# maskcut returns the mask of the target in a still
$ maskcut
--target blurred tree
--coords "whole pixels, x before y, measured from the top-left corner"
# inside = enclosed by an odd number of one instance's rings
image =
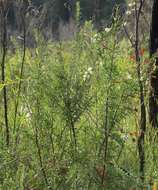
[[[52,31],[52,33],[57,33],[59,23],[62,21],[64,23],[68,23],[70,20],[70,18],[74,18],[76,7],[76,2],[78,1],[80,2],[81,14],[81,23],[85,21],[86,20],[92,20],[95,24],[96,28],[98,28],[105,25],[106,23],[110,21],[111,16],[114,6],[119,5],[121,5],[121,7],[125,5],[125,0],[92,0],[94,1],[88,0],[33,0],[31,1],[27,0],[23,2],[25,2],[26,6],[30,6],[29,2],[32,2],[32,6],[41,10],[43,10],[42,13],[42,19],[41,16],[39,22],[45,27],[49,27]],[[10,0],[9,9],[9,24],[16,27],[18,22],[18,15],[17,17],[18,1],[16,0],[17,1]]]
[[[125,0],[95,0],[92,2],[89,0],[80,0],[81,5],[81,9],[83,20],[89,19],[93,19],[95,22],[96,26],[101,25],[109,21],[113,10],[114,6],[119,5],[122,7],[125,5]]]
[[[114,6],[119,5],[124,6],[126,2],[125,0],[93,0],[95,1],[87,0],[78,0],[80,2],[81,10],[82,20],[88,20],[92,19],[96,22],[100,22],[100,20],[109,20],[110,17]],[[56,0],[52,1],[48,0],[32,0],[33,4],[37,6],[43,5],[46,3],[48,6],[48,16],[52,19],[53,15],[56,18],[61,19],[64,21],[69,21],[69,18],[74,15],[75,9],[75,5],[77,1],[77,0]],[[51,7],[52,3],[54,8]]]

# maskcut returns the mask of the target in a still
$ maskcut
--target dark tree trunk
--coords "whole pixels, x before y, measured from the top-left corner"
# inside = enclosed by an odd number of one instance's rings
[[[153,60],[151,64],[150,83],[150,87],[149,100],[149,119],[150,123],[154,128],[158,128],[158,122],[157,118],[158,112],[158,106],[157,102],[158,98],[158,55],[155,55],[155,59],[153,63]],[[157,23],[158,15],[158,0],[154,0],[152,12],[152,18],[150,36],[150,57],[152,57],[156,52],[157,54],[158,48],[158,21]],[[153,64],[155,64],[155,67],[153,67]]]
[[[3,92],[3,100],[4,114],[4,118],[6,130],[6,145],[9,146],[10,140],[9,122],[8,121],[8,105],[7,92],[7,88],[5,84],[6,82],[6,64],[7,46],[7,24],[8,14],[7,16],[8,10],[8,1],[2,2],[0,1],[1,24],[2,26],[1,32],[2,40],[1,38],[2,48],[2,52],[1,69],[1,81],[3,85],[4,83]]]
[[[154,0],[154,2],[152,12],[152,20],[151,25],[150,40],[150,55],[152,56],[156,51],[158,47],[158,21],[157,23],[158,15],[158,0]]]
[[[59,19],[60,19],[65,22],[69,22],[69,21],[73,14],[73,10],[71,9],[75,8],[73,6],[73,1],[71,0],[59,0],[57,3],[57,7],[58,11],[57,13],[59,17]]]

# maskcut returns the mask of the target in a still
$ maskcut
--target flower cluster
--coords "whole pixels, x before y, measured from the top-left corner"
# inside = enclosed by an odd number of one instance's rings
[[[103,61],[102,60],[98,60],[97,62],[96,60],[96,64],[99,66],[103,66]]]
[[[111,28],[110,27],[106,27],[105,30],[105,32],[109,33],[111,30]]]
[[[129,3],[128,6],[130,7],[134,7],[136,5],[134,1],[133,3]]]
[[[84,81],[89,80],[92,74],[93,74],[93,70],[92,67],[89,67],[85,73],[84,72],[83,79]]]
[[[128,5],[129,9],[126,11],[126,15],[128,15],[128,16],[132,14],[132,11],[135,11],[135,4],[136,6],[135,2],[133,3],[129,3]]]
[[[91,37],[91,41],[92,43],[96,43],[98,38],[98,34],[96,32],[96,35],[95,33],[93,37]]]
[[[132,12],[129,10],[127,10],[126,13],[126,15],[131,15]]]
[[[127,141],[129,138],[128,134],[123,134],[122,136],[122,140],[125,141]]]

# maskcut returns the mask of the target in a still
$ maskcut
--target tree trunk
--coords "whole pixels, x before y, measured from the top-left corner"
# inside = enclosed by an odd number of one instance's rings
[[[158,122],[157,118],[158,112],[158,102],[157,104],[158,96],[158,55],[155,55],[155,60],[151,62],[150,82],[149,102],[149,121],[153,128],[158,128]],[[157,54],[158,44],[158,24],[157,20],[158,16],[158,0],[154,0],[152,12],[152,18],[150,36],[150,57],[152,57],[156,52]],[[154,66],[155,64],[155,68]]]
[[[7,11],[8,13],[7,5],[7,1],[4,3],[0,1],[0,9],[1,15],[2,35],[1,33],[2,37],[1,41],[2,45],[2,52],[1,69],[1,81],[4,86],[3,89],[3,101],[4,113],[4,117],[6,132],[6,145],[9,146],[10,139],[9,130],[8,113],[8,104],[7,95],[6,78],[6,63],[7,47],[7,17],[8,19]]]

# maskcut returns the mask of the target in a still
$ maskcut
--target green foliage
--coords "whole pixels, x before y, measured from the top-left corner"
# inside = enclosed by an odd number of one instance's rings
[[[137,130],[138,102],[138,84],[136,78],[135,66],[133,62],[130,58],[131,48],[125,39],[119,40],[119,35],[122,28],[120,19],[115,19],[110,27],[101,32],[95,31],[91,22],[86,22],[72,41],[54,42],[50,41],[46,42],[41,34],[37,31],[34,32],[37,44],[34,49],[26,48],[25,67],[23,79],[19,79],[22,53],[18,44],[14,42],[15,52],[9,51],[7,59],[7,83],[0,85],[1,98],[3,85],[7,85],[8,96],[10,136],[11,142],[10,147],[6,147],[4,143],[5,139],[5,134],[3,110],[0,110],[1,135],[0,144],[0,189],[4,190],[45,189],[56,189],[60,190],[67,189],[98,190],[103,189],[114,190],[118,189],[125,190],[132,188],[139,188],[140,184],[136,136],[129,135]],[[146,176],[146,182],[147,184],[150,176],[153,181],[157,176],[155,165],[157,166],[157,154],[156,145],[150,140],[151,130],[148,131],[146,147],[147,151],[153,157],[151,159],[147,157]],[[20,96],[16,126],[14,127],[15,102],[17,97],[19,80],[22,80],[22,90]],[[143,65],[144,73],[147,68]]]

